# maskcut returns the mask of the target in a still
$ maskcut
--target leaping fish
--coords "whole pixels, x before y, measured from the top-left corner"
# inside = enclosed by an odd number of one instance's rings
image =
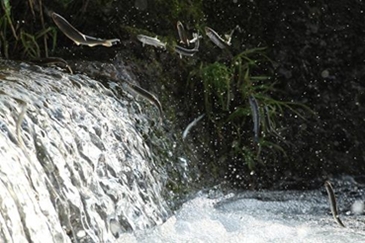
[[[183,24],[179,21],[177,21],[177,28],[180,40],[180,43],[182,43],[188,46],[189,46],[190,41],[189,40],[186,34]]]
[[[331,210],[333,217],[338,224],[343,227],[345,227],[341,220],[340,219],[338,214],[338,210],[336,202],[336,200],[333,188],[330,182],[329,181],[325,181],[325,187],[329,198]]]
[[[106,47],[110,47],[114,45],[119,42],[120,42],[120,40],[116,38],[112,39],[102,39],[90,36],[84,34],[79,31],[73,26],[64,18],[58,14],[54,12],[52,12],[52,18],[55,23],[64,34],[78,45],[86,45],[90,47],[95,47],[93,46],[101,45]]]
[[[260,124],[260,119],[259,108],[257,100],[253,97],[255,96],[250,96],[249,98],[249,102],[252,114],[252,118],[254,123],[254,130],[253,128],[254,134],[254,139],[257,144],[259,142]]]
[[[193,126],[194,126],[206,115],[204,114],[200,115],[200,116],[196,118],[190,123],[189,124],[184,131],[182,135],[182,139],[184,140]]]
[[[226,48],[226,46],[230,46],[231,44],[231,39],[233,34],[235,30],[239,28],[237,25],[231,32],[229,35],[225,36],[228,39],[226,40],[225,40],[220,36],[212,29],[208,27],[205,27],[205,30],[206,34],[212,42],[222,49]]]
[[[224,49],[227,45],[229,46],[230,44],[222,38],[212,29],[208,27],[205,27],[205,30],[206,34],[212,42],[222,49]]]
[[[129,90],[132,94],[136,96],[139,95],[146,99],[156,106],[158,108],[160,115],[160,124],[162,121],[163,115],[163,111],[162,106],[159,100],[152,94],[146,90],[136,85],[126,81],[125,81],[123,82],[122,83],[122,87]]]
[[[139,34],[138,36],[137,34],[137,38],[141,43],[142,41],[142,46],[145,46],[145,44],[150,45],[155,47],[159,47],[165,49],[166,49],[166,43],[162,43],[157,37],[152,37],[141,34]]]
[[[182,56],[192,56],[198,51],[200,43],[199,42],[199,38],[198,34],[194,33],[193,35],[195,40],[196,39],[194,48],[190,49],[185,48],[178,45],[175,46],[175,52],[179,54],[180,58],[182,58]]]
[[[61,58],[57,57],[46,57],[48,58],[44,58],[34,59],[30,61],[35,64],[46,65],[60,65],[62,67],[67,68],[71,75],[73,72],[71,68],[65,60]]]

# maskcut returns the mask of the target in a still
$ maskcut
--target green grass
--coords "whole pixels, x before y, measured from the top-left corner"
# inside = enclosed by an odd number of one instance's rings
[[[4,58],[9,59],[19,58],[24,59],[39,58],[43,56],[48,57],[50,51],[54,51],[57,39],[57,30],[53,27],[46,27],[44,20],[43,12],[42,8],[36,12],[34,12],[36,2],[31,0],[22,2],[17,4],[17,8],[12,8],[10,0],[3,0],[1,3],[1,7],[5,14],[0,19],[0,28],[1,54]],[[22,16],[28,19],[21,22],[14,20],[16,14],[20,14],[19,9],[29,7],[30,11],[29,15]],[[38,1],[39,6],[42,6],[42,1]]]
[[[269,150],[286,156],[285,150],[282,146],[281,141],[285,144],[287,143],[281,134],[281,130],[280,121],[286,112],[291,112],[304,120],[303,112],[312,112],[309,108],[302,104],[289,101],[284,101],[273,98],[282,92],[276,88],[277,81],[272,77],[273,69],[273,61],[268,58],[266,54],[266,48],[252,48],[231,56],[229,59],[209,61],[205,59],[191,71],[188,78],[189,86],[193,91],[198,93],[196,97],[203,93],[204,110],[211,124],[210,129],[213,137],[223,141],[218,145],[222,156],[229,154],[229,156],[239,161],[243,161],[248,171],[254,171],[257,163],[262,163],[261,152],[264,150]],[[256,101],[258,106],[259,126],[259,131],[258,141],[255,140],[253,130],[254,126],[253,117],[253,111],[249,103],[250,96]],[[191,85],[192,81],[196,85]]]

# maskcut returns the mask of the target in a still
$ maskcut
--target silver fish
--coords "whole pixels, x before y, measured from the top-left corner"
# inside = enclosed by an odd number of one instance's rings
[[[177,28],[180,40],[180,43],[182,43],[188,46],[189,46],[189,42],[190,43],[186,34],[183,24],[179,21],[177,21]]]
[[[194,54],[198,51],[194,49],[190,49],[184,48],[180,46],[176,45],[174,51],[175,49],[175,52],[179,54],[180,58],[182,58],[182,56],[194,56]]]
[[[254,136],[255,142],[258,143],[259,143],[260,124],[260,119],[259,108],[257,100],[252,96],[249,97],[249,102],[252,114],[252,118],[254,123],[254,128],[253,130],[255,135]]]
[[[183,141],[185,139],[192,127],[196,125],[205,115],[206,114],[203,114],[201,115],[193,120],[193,121],[189,123],[189,124],[185,129],[183,132],[182,137]]]
[[[208,27],[205,27],[205,32],[206,34],[212,42],[222,49],[226,48],[226,46],[230,46],[231,44],[232,43],[228,42],[221,37],[212,29]]]
[[[86,45],[90,47],[95,47],[93,46],[101,45],[106,47],[110,47],[119,42],[121,41],[117,38],[113,39],[102,39],[90,36],[84,34],[79,31],[74,27],[64,18],[58,14],[54,12],[52,14],[52,18],[55,23],[64,34],[78,45]]]
[[[162,106],[159,100],[152,94],[146,90],[136,85],[126,81],[123,81],[122,83],[122,87],[130,91],[133,95],[137,96],[139,95],[146,99],[157,107],[159,111],[160,115],[160,124],[162,121],[163,115],[163,111]]]
[[[185,48],[178,45],[176,45],[174,51],[175,49],[175,52],[179,54],[180,58],[182,58],[182,56],[193,56],[199,49],[199,45],[200,45],[198,37],[193,37],[198,39],[197,40],[195,43],[195,44],[194,48],[190,49]]]
[[[61,58],[57,57],[47,57],[45,58],[34,59],[29,62],[31,62],[35,64],[42,65],[58,65],[62,67],[67,68],[71,75],[73,72],[71,68],[65,60]]]
[[[165,49],[166,49],[166,43],[162,43],[157,37],[152,37],[140,34],[141,35],[137,35],[137,39],[141,42],[142,42],[142,45],[145,46],[145,44],[150,45],[155,47],[159,47]]]
[[[333,188],[330,182],[329,181],[325,181],[325,187],[329,198],[331,209],[332,214],[335,220],[340,226],[345,227],[341,220],[340,219],[338,214],[338,210],[336,202],[336,200]]]

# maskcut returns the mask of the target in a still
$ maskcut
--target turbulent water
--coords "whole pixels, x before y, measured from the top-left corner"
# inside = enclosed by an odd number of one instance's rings
[[[327,196],[323,189],[305,192],[287,191],[247,192],[233,193],[217,196],[210,193],[200,193],[194,198],[187,202],[170,218],[163,224],[152,229],[123,234],[117,242],[152,243],[179,242],[208,243],[222,242],[227,243],[265,243],[269,242],[276,243],[342,243],[365,242],[365,225],[363,215],[354,215],[354,210],[347,208],[341,214],[341,219],[347,228],[343,228],[336,224],[331,215]],[[364,196],[361,201],[351,198],[352,205],[359,203],[363,204]],[[344,209],[343,200],[339,200],[341,204],[340,208]]]
[[[43,68],[26,64],[14,64],[3,62],[0,66],[0,242],[114,242],[122,232],[147,228],[162,223],[170,212],[162,196],[167,176],[156,165],[155,156],[144,140],[152,128],[149,121],[159,117],[148,117],[136,102],[118,97],[111,90],[106,88],[97,81],[83,75],[71,75],[52,68]]]

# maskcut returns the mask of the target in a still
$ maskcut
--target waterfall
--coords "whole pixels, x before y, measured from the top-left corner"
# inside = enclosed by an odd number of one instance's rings
[[[149,120],[154,119],[144,113],[139,104],[117,94],[96,80],[80,74],[72,75],[53,68],[44,68],[23,63],[19,64],[1,61],[0,66],[0,222],[1,226],[0,239],[6,242],[112,242],[123,232],[147,228],[164,222],[170,214],[170,210],[162,195],[166,184],[166,173],[157,164],[156,157],[145,139],[151,129]]]

